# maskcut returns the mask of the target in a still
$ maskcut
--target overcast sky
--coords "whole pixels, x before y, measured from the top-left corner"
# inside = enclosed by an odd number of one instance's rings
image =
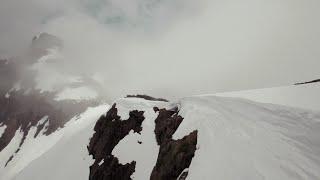
[[[64,65],[68,70],[80,73],[98,73],[103,76],[106,87],[106,91],[112,98],[134,92],[147,93],[152,95],[173,97],[205,93],[210,93],[286,85],[301,81],[315,79],[320,77],[320,1],[316,0],[164,0],[71,0],[67,1],[57,0],[31,0],[27,1],[15,0],[1,0],[0,5],[0,56],[4,57],[19,53],[26,47],[34,35],[43,31],[51,33],[62,38],[65,44],[64,53],[68,60]]]

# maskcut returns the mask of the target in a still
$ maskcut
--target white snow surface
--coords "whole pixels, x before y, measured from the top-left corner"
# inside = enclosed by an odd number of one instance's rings
[[[189,175],[187,179],[201,180],[219,179],[228,180],[232,180],[236,179],[241,180],[289,180],[302,179],[307,180],[316,179],[320,179],[320,113],[316,113],[304,110],[269,104],[263,104],[241,99],[216,97],[212,96],[197,97],[185,98],[180,101],[181,107],[180,114],[185,118],[174,135],[175,140],[181,138],[194,130],[198,130],[198,148],[189,169]]]
[[[255,180],[264,179],[271,180],[320,179],[320,113],[301,109],[269,104],[264,104],[242,99],[211,96],[204,96],[200,97],[190,97],[181,99],[177,104],[149,101],[133,98],[120,99],[116,102],[121,118],[126,120],[130,110],[138,110],[145,111],[145,119],[142,125],[143,129],[141,134],[130,132],[115,148],[112,153],[119,158],[120,163],[127,163],[136,160],[136,171],[131,178],[140,180],[149,179],[152,169],[155,165],[159,149],[156,143],[154,132],[154,121],[157,115],[152,108],[156,106],[169,109],[177,105],[180,107],[180,114],[185,118],[174,135],[174,139],[179,139],[187,135],[194,130],[198,130],[198,141],[197,150],[190,167],[188,179],[196,180],[200,179],[209,180],[214,179],[235,180]],[[83,145],[88,143],[88,138],[94,133],[85,129],[66,140],[59,142],[48,152],[33,162],[18,175],[16,179],[62,179],[87,179],[91,162]],[[34,173],[37,169],[41,169],[40,175]]]
[[[196,153],[189,168],[188,180],[209,180],[214,179],[235,180],[315,180],[320,179],[320,111],[316,111],[318,102],[307,102],[316,100],[320,96],[310,89],[316,86],[295,86],[284,88],[274,88],[273,93],[267,94],[273,90],[259,91],[253,90],[253,97],[267,103],[262,103],[234,97],[222,97],[211,95],[206,95],[182,98],[178,102],[172,103],[151,101],[135,98],[123,98],[116,101],[119,116],[125,121],[129,116],[129,112],[133,110],[145,111],[145,119],[143,123],[141,135],[131,131],[115,148],[112,154],[119,158],[120,163],[124,164],[136,160],[136,168],[132,178],[139,180],[149,179],[152,169],[155,165],[159,149],[154,134],[155,119],[158,115],[153,110],[153,106],[170,109],[176,106],[180,109],[179,114],[185,118],[172,138],[179,139],[198,129],[198,141]],[[93,127],[100,115],[107,112],[107,104],[94,108],[90,108],[78,118],[76,118],[56,133],[61,133],[59,137],[55,136],[54,144],[50,139],[50,145],[45,145],[48,140],[36,142],[28,137],[20,152],[15,157],[9,167],[0,170],[0,179],[31,180],[68,180],[72,179],[83,180],[88,179],[89,167],[93,162],[86,149],[89,139],[93,134]],[[3,163],[3,157],[8,157],[19,143],[21,134],[17,131],[14,139],[4,151],[0,153],[0,162]],[[40,147],[40,153],[34,153],[38,148],[30,150],[37,145]],[[47,147],[45,151],[41,150],[42,146]],[[250,96],[250,92],[245,92],[246,96]],[[264,100],[262,93],[266,93]],[[303,105],[299,106],[299,100]],[[314,92],[307,95],[304,93]],[[29,141],[33,142],[28,146]]]
[[[267,103],[277,104],[296,107],[318,111],[320,111],[320,94],[319,96],[320,88],[320,83],[313,83],[311,84],[286,86],[280,87],[268,88],[262,89],[258,89],[243,91],[239,91],[222,93],[214,94],[218,96],[231,97],[238,97],[260,102]]]
[[[109,106],[107,105],[102,105],[92,108],[88,108],[85,112],[80,115],[73,118],[61,129],[48,136],[43,135],[41,131],[37,138],[33,137],[36,131],[36,127],[32,127],[20,151],[16,155],[14,152],[19,145],[23,133],[18,130],[12,141],[10,143],[0,154],[0,179],[11,180],[9,179],[34,180],[41,180],[46,179],[50,180],[63,179],[87,179],[89,172],[88,168],[92,162],[91,158],[88,154],[86,147],[93,132],[93,128],[95,123],[100,116],[108,110]],[[13,159],[4,169],[4,164],[13,153],[15,155]],[[42,123],[46,121],[44,116]]]

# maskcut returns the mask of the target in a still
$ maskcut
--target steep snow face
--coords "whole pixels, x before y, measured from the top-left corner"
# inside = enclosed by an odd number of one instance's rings
[[[267,104],[263,104],[245,100],[238,99],[204,96],[200,97],[185,98],[180,101],[181,105],[180,114],[185,118],[174,135],[174,138],[180,138],[193,130],[197,129],[199,133],[197,151],[189,169],[189,175],[187,179],[222,179],[226,180],[243,179],[253,179],[257,180],[262,179],[285,179],[289,180],[298,179],[320,179],[320,113],[314,113],[303,110]]]
[[[15,135],[8,146],[4,150],[0,152],[0,179],[9,179],[11,178],[29,164],[33,160],[40,156],[45,152],[51,148],[61,137],[63,131],[59,130],[51,135],[48,136],[44,135],[45,128],[41,130],[37,138],[34,138],[37,132],[37,126],[33,126],[30,130],[28,134],[25,138],[24,143],[20,146],[21,139],[23,138],[23,131],[17,130]],[[47,119],[47,117],[43,117],[41,121],[39,121],[39,125]],[[13,156],[12,161],[8,162],[9,156]],[[45,126],[49,125],[47,121]],[[17,152],[17,148],[19,151]]]
[[[279,104],[281,105],[297,107],[305,109],[309,109],[317,111],[320,111],[320,94],[319,96],[320,88],[320,83],[315,83],[311,84],[308,84],[296,86],[296,85],[280,87],[261,89],[233,92],[222,93],[216,94],[217,96],[232,97],[237,97],[249,99],[255,101],[266,103]]]
[[[93,127],[97,119],[108,110],[109,105],[101,105],[93,108],[88,108],[85,112],[80,115],[75,117],[67,123],[65,127],[48,136],[42,134],[34,140],[33,135],[33,131],[29,132],[30,136],[27,137],[26,142],[22,145],[21,150],[12,163],[10,163],[7,167],[0,170],[0,179],[33,180],[41,180],[46,179],[51,180],[62,179],[66,179],[88,180],[89,167],[92,162],[91,157],[89,156],[86,148],[90,137],[93,133]],[[4,151],[11,146],[11,143]]]

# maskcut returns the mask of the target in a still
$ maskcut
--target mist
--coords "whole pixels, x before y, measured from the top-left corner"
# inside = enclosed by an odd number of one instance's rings
[[[319,68],[320,64],[320,24],[318,20],[320,16],[320,2],[315,0],[271,0],[267,1],[257,0],[246,0],[242,1],[230,0],[159,0],[73,0],[66,2],[61,1],[37,0],[22,2],[15,0],[3,0],[0,7],[0,56],[11,56],[21,53],[35,34],[42,32],[47,32],[61,38],[64,43],[63,54],[65,59],[57,70],[81,74],[96,75],[100,78],[105,90],[105,95],[112,99],[130,94],[146,94],[174,99],[183,96],[249,89],[288,85],[301,81],[314,79],[320,76]]]

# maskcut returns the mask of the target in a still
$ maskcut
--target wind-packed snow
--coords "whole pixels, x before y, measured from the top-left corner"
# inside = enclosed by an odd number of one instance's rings
[[[320,83],[315,83],[311,84],[308,84],[296,86],[296,85],[280,87],[273,88],[259,89],[244,91],[231,92],[215,94],[219,96],[230,97],[237,97],[249,99],[255,101],[266,103],[279,104],[281,105],[297,107],[305,109],[309,109],[313,110],[320,111],[320,94],[319,96],[320,88]]]
[[[76,88],[65,88],[62,92],[58,93],[55,99],[56,101],[67,100],[87,100],[94,99],[98,96],[97,92],[92,89],[88,87],[78,87]]]
[[[16,149],[19,145],[22,135],[18,130],[13,140],[0,154],[1,169],[0,170],[0,179],[8,179],[37,180],[50,179],[54,180],[59,179],[87,179],[89,172],[88,168],[91,163],[91,158],[87,152],[86,147],[93,132],[93,127],[98,117],[108,110],[108,105],[102,105],[94,108],[88,108],[85,112],[80,115],[75,117],[66,124],[65,127],[48,136],[43,135],[41,131],[37,138],[33,137],[36,131],[35,127],[31,129],[19,153],[15,154],[14,159],[10,162],[6,168],[3,168],[3,163],[5,163],[7,159]]]
[[[197,179],[208,180],[214,179],[233,180],[246,180],[250,179],[254,180],[265,179],[269,180],[320,179],[320,113],[314,113],[304,110],[254,102],[240,99],[204,96],[198,97],[185,98],[181,100],[181,109],[180,114],[185,118],[174,135],[174,139],[179,139],[194,130],[198,129],[198,148],[190,167],[188,179],[199,180]]]

